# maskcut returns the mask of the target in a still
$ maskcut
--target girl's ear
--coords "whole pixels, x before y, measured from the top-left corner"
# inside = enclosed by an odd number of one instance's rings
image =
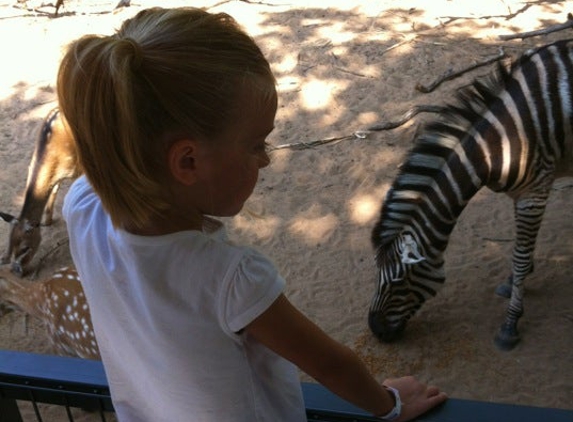
[[[169,172],[176,181],[187,186],[194,184],[197,179],[196,169],[197,143],[188,139],[182,139],[174,142],[169,148],[167,156]]]

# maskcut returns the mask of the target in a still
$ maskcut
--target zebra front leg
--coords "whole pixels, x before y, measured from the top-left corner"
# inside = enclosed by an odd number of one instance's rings
[[[499,286],[495,289],[495,293],[499,296],[507,299],[511,298],[512,294],[513,278],[513,273],[507,277],[506,281],[498,285]],[[532,263],[530,271],[530,273],[534,271],[534,264]]]
[[[512,293],[513,279],[513,274],[511,274],[507,277],[506,281],[498,285],[499,286],[495,289],[495,293],[499,296],[508,299],[510,298]]]
[[[518,322],[523,313],[523,278],[518,279],[514,278],[512,279],[511,296],[504,323],[503,323],[495,337],[495,343],[498,348],[502,350],[511,350],[516,346],[520,339],[520,336],[517,327]]]
[[[537,235],[541,224],[549,193],[549,189],[541,191],[530,192],[525,196],[515,200],[516,239],[513,254],[512,274],[508,281],[511,293],[505,320],[495,338],[495,344],[502,350],[512,350],[520,340],[520,336],[517,327],[518,322],[523,314],[524,279],[533,269],[533,257]],[[497,292],[503,291],[508,288],[503,285],[498,287]]]

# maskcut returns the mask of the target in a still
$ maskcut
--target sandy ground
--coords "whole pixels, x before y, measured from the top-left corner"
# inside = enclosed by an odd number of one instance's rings
[[[511,352],[497,351],[492,338],[503,318],[506,302],[494,295],[494,287],[508,275],[513,235],[512,207],[509,198],[482,189],[459,219],[446,254],[447,283],[438,296],[429,302],[410,323],[403,339],[395,344],[381,344],[370,334],[365,320],[374,285],[375,270],[369,236],[383,198],[420,122],[432,116],[424,115],[397,129],[302,150],[287,148],[272,152],[273,163],[263,174],[246,212],[228,221],[235,239],[258,247],[272,257],[288,281],[288,297],[331,335],[355,349],[381,379],[410,373],[442,387],[451,397],[573,409],[573,283],[569,280],[573,261],[573,227],[570,216],[572,203],[570,180],[559,183],[552,194],[536,249],[536,271],[527,279],[526,309],[520,325],[523,341]],[[500,46],[511,56],[557,39],[571,37],[571,30],[530,38],[502,41],[497,36],[535,30],[564,22],[570,9],[565,1],[493,1],[468,2],[459,0],[412,1],[322,1],[318,7],[302,0],[232,1],[196,1],[193,6],[231,13],[255,37],[270,60],[277,77],[281,97],[275,130],[269,141],[275,145],[305,142],[348,136],[377,122],[393,120],[415,104],[442,104],[451,100],[455,89],[489,70],[487,66],[445,83],[427,95],[416,90],[415,85],[431,83],[450,70],[458,70],[498,54]],[[13,1],[0,3],[0,210],[17,213],[22,204],[27,168],[40,122],[55,102],[55,71],[65,43],[85,33],[108,33],[142,8],[154,5],[183,6],[185,1],[133,1],[131,7],[111,12],[116,2],[68,0],[57,19],[52,16],[53,8],[31,0],[25,5]],[[51,353],[42,325],[16,312],[0,317],[0,348]],[[60,214],[61,194],[52,226],[43,229],[44,240],[36,258],[40,278],[71,262],[65,243],[66,230]],[[7,239],[8,224],[0,225],[0,239]]]

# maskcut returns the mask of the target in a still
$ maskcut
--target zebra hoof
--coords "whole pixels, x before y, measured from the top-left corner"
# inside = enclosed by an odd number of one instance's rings
[[[520,342],[520,336],[516,333],[508,333],[500,330],[496,336],[494,341],[496,346],[499,350],[505,351],[509,351],[513,350],[515,346]]]
[[[500,296],[504,298],[510,298],[512,293],[512,288],[511,284],[507,283],[502,283],[496,288],[495,293],[499,296]]]

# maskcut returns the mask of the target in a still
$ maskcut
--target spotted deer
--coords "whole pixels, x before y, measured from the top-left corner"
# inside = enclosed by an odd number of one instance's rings
[[[45,325],[52,346],[58,354],[89,359],[100,359],[99,351],[95,337],[88,305],[76,269],[69,267],[62,268],[46,279],[39,281],[30,281],[21,279],[12,273],[7,267],[0,268],[0,302],[14,309],[19,310],[42,321]]]
[[[19,217],[0,211],[0,218],[11,224],[7,249],[0,259],[0,264],[8,264],[12,258],[12,271],[19,275],[23,276],[27,266],[35,255],[41,242],[41,220],[44,213],[44,225],[51,225],[53,220],[53,208],[60,184],[64,179],[75,178],[79,175],[74,142],[63,117],[57,108],[51,110],[43,122],[36,141],[35,149],[28,170],[24,202]]]

